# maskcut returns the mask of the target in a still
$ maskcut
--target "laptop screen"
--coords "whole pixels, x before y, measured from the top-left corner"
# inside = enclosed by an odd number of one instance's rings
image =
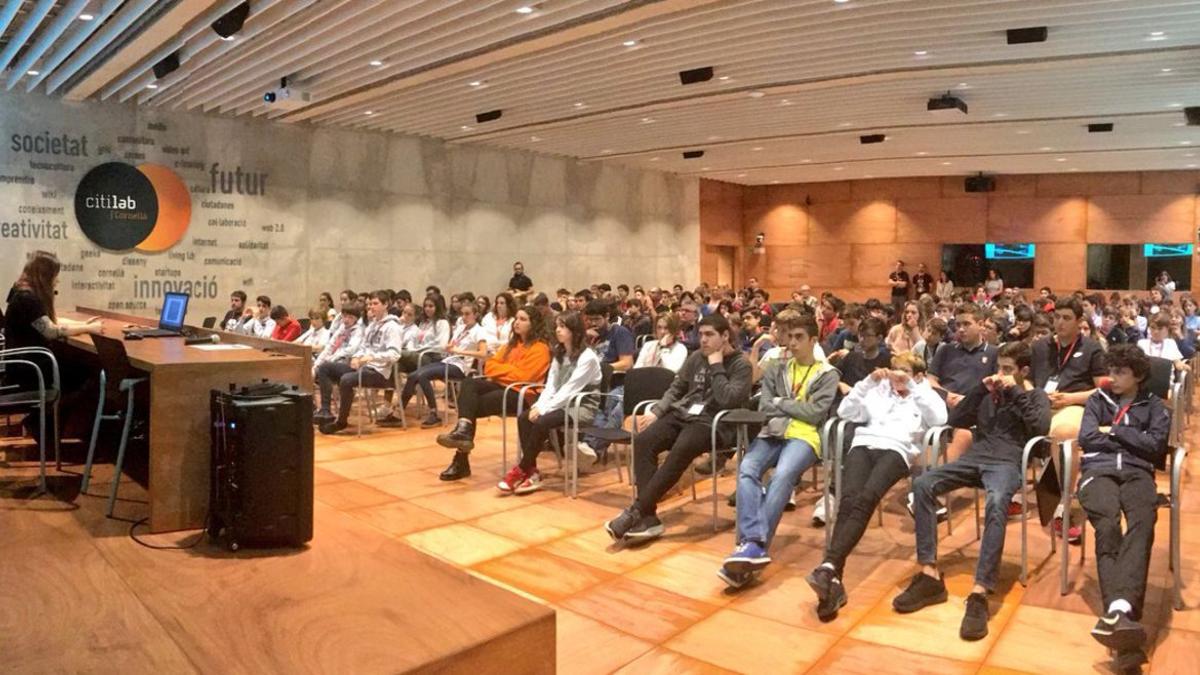
[[[159,327],[163,329],[177,331],[182,329],[190,296],[185,293],[179,293],[167,292],[165,296],[160,317]]]

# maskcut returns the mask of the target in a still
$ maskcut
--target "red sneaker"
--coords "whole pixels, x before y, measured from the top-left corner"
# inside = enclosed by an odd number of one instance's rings
[[[502,480],[497,484],[497,488],[502,492],[511,493],[526,480],[527,476],[518,464],[510,469]]]
[[[518,484],[514,489],[514,493],[519,495],[528,494],[540,490],[542,486],[542,479],[540,473],[535,469],[533,472],[525,476],[523,481]]]
[[[1007,514],[1009,518],[1021,517],[1022,512],[1022,505],[1018,502],[1014,502],[1010,501],[1008,508]]]
[[[1078,525],[1071,525],[1068,530],[1068,543],[1077,545],[1081,542],[1082,532],[1082,527]],[[1053,532],[1055,537],[1061,537],[1063,525],[1061,517],[1056,517],[1053,522]]]

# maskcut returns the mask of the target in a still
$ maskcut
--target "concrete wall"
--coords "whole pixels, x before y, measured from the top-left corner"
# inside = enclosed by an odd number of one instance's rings
[[[467,289],[491,295],[505,286],[514,260],[521,259],[539,288],[580,287],[592,282],[695,285],[699,275],[698,181],[668,175],[530,153],[448,145],[429,139],[211,117],[105,104],[70,104],[38,96],[5,92],[0,105],[0,284],[12,283],[30,250],[54,250],[67,265],[60,287],[60,305],[92,304],[140,313],[157,313],[159,298],[142,281],[194,282],[193,320],[219,312],[232,289],[243,288],[252,296],[263,292],[296,311],[311,305],[321,290],[392,288],[418,290],[433,282],[449,292]],[[77,184],[91,168],[108,161],[161,164],[175,170],[192,192],[191,225],[181,244],[160,254],[101,251],[82,235],[72,207]],[[220,170],[267,173],[265,195],[211,194],[213,164]],[[65,137],[78,148],[86,136],[86,156],[62,154],[67,145],[35,141]]]
[[[998,176],[992,193],[965,193],[962,176],[885,179],[745,187],[703,180],[700,189],[702,251],[715,244],[740,246],[739,284],[753,275],[780,300],[804,283],[847,299],[888,296],[887,275],[897,257],[905,260],[912,271],[922,261],[937,275],[944,243],[1032,242],[1037,245],[1034,285],[1069,291],[1085,287],[1087,244],[1187,243],[1197,241],[1200,171],[1084,173]],[[756,233],[767,235],[766,254],[756,255],[751,252]],[[1193,278],[1200,280],[1200,264],[1193,258]],[[702,253],[702,276],[709,271]]]

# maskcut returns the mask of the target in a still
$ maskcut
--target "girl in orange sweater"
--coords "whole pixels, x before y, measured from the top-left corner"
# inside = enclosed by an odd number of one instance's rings
[[[516,313],[509,342],[484,364],[484,378],[471,378],[463,381],[458,398],[458,422],[450,433],[439,435],[436,441],[443,447],[456,449],[456,453],[449,467],[439,475],[442,481],[454,481],[470,476],[469,453],[473,447],[477,418],[501,415],[506,386],[519,382],[543,382],[549,368],[551,357],[548,341],[548,333],[542,313],[528,304]],[[516,390],[509,390],[507,407],[515,413],[518,401]]]

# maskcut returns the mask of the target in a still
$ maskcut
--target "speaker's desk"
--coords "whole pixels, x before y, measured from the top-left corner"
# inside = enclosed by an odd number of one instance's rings
[[[310,376],[312,357],[310,347],[190,327],[190,331],[201,335],[220,334],[221,344],[244,344],[251,348],[222,351],[208,351],[185,345],[183,338],[154,338],[124,342],[131,364],[149,376],[149,525],[152,532],[160,532],[203,527],[208,505],[210,457],[209,392],[213,388],[226,389],[231,383],[246,384],[257,382],[264,378],[311,388]],[[154,327],[157,320],[82,307],[67,317],[78,320],[101,316],[105,336],[121,339],[125,328],[131,325]],[[89,335],[70,337],[67,343],[76,348],[95,353],[95,347]]]

